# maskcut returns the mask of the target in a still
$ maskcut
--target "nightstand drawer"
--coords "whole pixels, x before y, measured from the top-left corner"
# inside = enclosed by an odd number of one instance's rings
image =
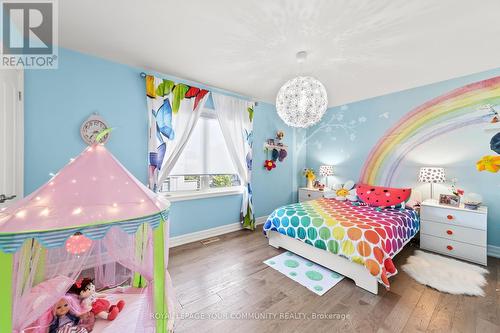
[[[471,261],[485,265],[487,264],[487,254],[486,247],[482,247],[478,246],[445,239],[424,234],[421,234],[420,239],[420,247],[423,249],[429,250],[451,256]]]
[[[468,227],[482,230],[486,230],[487,226],[487,214],[478,213],[473,211],[468,211],[455,209],[451,209],[444,207],[439,207],[425,206],[421,213],[421,219],[444,223],[457,226]]]
[[[299,192],[299,201],[305,201],[318,199],[324,197],[324,192],[316,191],[312,191],[302,190],[300,191]]]
[[[484,246],[487,242],[487,238],[486,231],[477,229],[467,228],[449,224],[446,224],[429,221],[422,221],[421,226],[421,233],[428,235],[462,242],[476,245],[480,246]]]
[[[316,199],[323,198],[323,193],[318,192],[314,192],[304,191],[299,193],[299,201],[315,200]]]

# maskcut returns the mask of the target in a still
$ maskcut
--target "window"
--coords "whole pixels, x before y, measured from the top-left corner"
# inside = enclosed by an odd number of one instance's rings
[[[230,188],[241,184],[235,168],[231,159],[219,124],[214,111],[206,108],[202,113],[188,143],[179,158],[170,174],[162,185],[162,192],[169,192],[174,193],[200,191],[207,191],[211,189]]]

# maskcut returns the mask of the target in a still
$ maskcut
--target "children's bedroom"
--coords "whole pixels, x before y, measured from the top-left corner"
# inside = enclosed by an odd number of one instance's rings
[[[360,332],[500,332],[500,2],[496,0],[376,0],[255,0],[172,1],[168,0],[0,0],[0,333],[45,333]]]

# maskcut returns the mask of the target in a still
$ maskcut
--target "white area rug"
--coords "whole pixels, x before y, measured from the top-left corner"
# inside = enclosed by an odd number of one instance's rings
[[[418,282],[446,293],[461,295],[484,296],[484,292],[482,288],[487,283],[484,275],[489,272],[481,267],[446,257],[417,250],[414,255],[408,258],[407,263],[401,267],[404,271]]]
[[[288,251],[265,261],[264,263],[302,285],[317,294],[321,296],[343,279],[344,276],[325,268],[295,254]]]

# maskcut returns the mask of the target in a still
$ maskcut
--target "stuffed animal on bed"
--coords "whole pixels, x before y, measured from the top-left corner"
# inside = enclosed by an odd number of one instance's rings
[[[61,298],[54,306],[52,310],[53,319],[52,320],[49,327],[49,333],[88,333],[89,331],[84,326],[80,325],[80,317],[78,299],[74,297],[68,295]]]
[[[84,309],[93,313],[96,317],[107,320],[114,320],[124,307],[126,303],[122,300],[118,301],[115,305],[111,305],[109,301],[104,298],[108,295],[97,293],[92,279],[85,278],[78,281],[70,288],[69,292],[78,295],[81,301],[81,304]]]

